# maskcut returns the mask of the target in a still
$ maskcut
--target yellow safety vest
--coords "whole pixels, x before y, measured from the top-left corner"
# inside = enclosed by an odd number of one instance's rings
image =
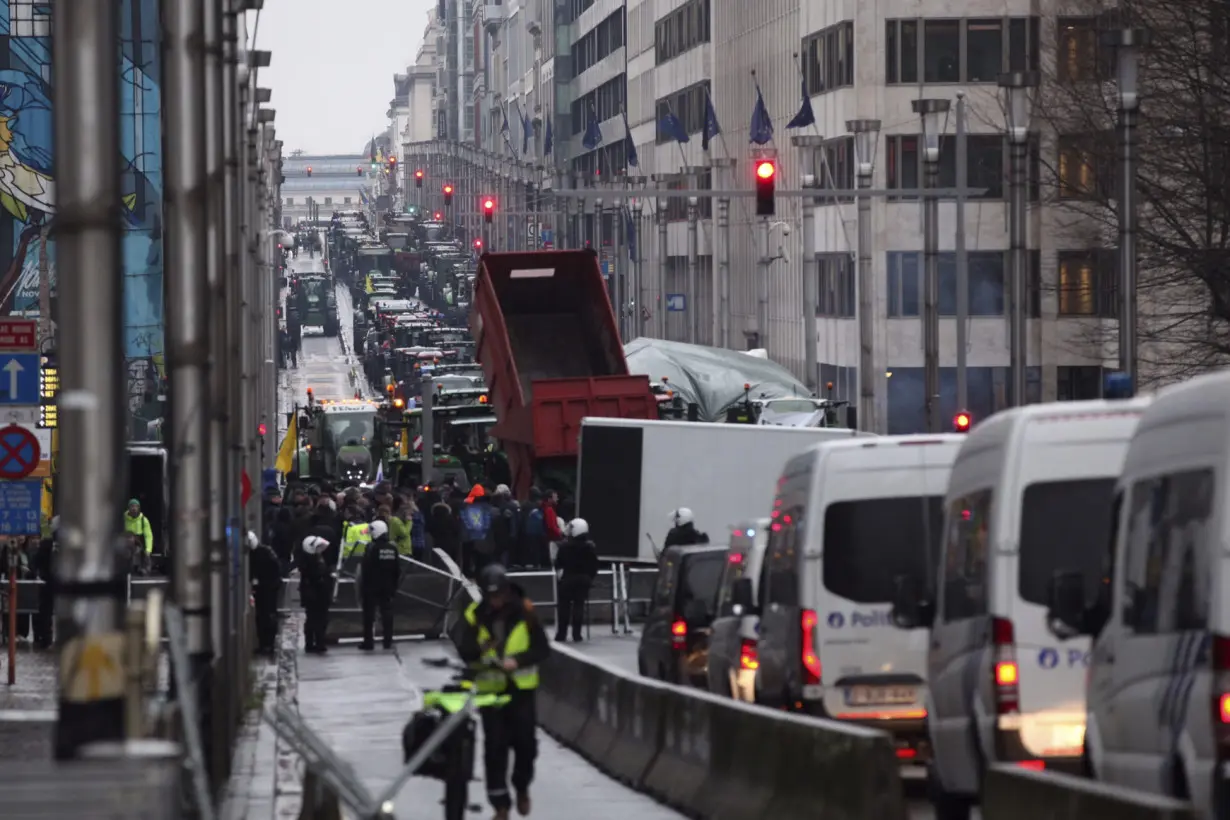
[[[370,524],[347,524],[342,551],[343,560],[352,557],[361,557],[365,554],[367,545],[371,543]]]
[[[489,663],[529,651],[531,641],[529,626],[523,619],[514,626],[507,637],[502,651],[487,649],[483,651],[475,684],[480,694],[501,693],[505,691],[510,677],[518,690],[533,691],[539,686],[539,675],[537,666],[519,667],[510,673],[490,668]],[[477,627],[477,637],[480,647],[488,645],[493,637],[486,627],[478,623],[477,612],[479,603],[472,603],[465,611],[465,619],[470,626]]]

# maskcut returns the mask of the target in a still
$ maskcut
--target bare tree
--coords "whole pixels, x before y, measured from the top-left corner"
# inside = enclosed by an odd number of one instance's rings
[[[1137,158],[1140,370],[1143,384],[1171,382],[1230,362],[1230,57],[1230,7],[1222,0],[1132,0],[1112,16],[1101,14],[1098,0],[1078,0],[1055,20],[1055,61],[1045,67],[1034,119],[1055,137],[1055,150],[1044,152],[1042,180],[1046,198],[1086,234],[1090,247],[1112,249],[1091,254],[1077,281],[1060,281],[1060,301],[1068,306],[1088,305],[1090,315],[1113,319],[1118,316],[1117,209],[1120,169],[1115,54],[1101,45],[1100,32],[1131,26],[1149,30],[1152,42],[1142,55],[1139,84],[1140,102],[1135,153]]]

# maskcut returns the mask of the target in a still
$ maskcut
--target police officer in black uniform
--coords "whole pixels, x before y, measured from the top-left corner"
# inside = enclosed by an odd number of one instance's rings
[[[573,640],[579,643],[583,638],[583,628],[585,605],[592,584],[598,573],[599,563],[596,547],[590,538],[588,524],[584,519],[575,518],[564,526],[565,540],[560,544],[555,563],[558,576],[558,614],[555,641],[565,642],[568,628],[571,624]]]
[[[275,656],[278,627],[278,604],[282,583],[282,564],[270,546],[261,544],[255,532],[249,531],[247,539],[249,550],[249,569],[253,592],[255,622],[257,637],[257,654],[271,658]]]
[[[325,557],[330,545],[328,540],[318,535],[309,535],[303,540],[297,563],[300,569],[300,595],[305,611],[305,651],[314,654],[323,654],[327,651],[326,642],[329,610],[332,602],[335,573],[333,567],[328,564]]]
[[[394,622],[393,603],[400,574],[400,561],[397,547],[391,542],[387,522],[375,519],[370,526],[371,543],[366,547],[361,566],[361,590],[363,617],[363,639],[359,646],[361,650],[374,650],[374,625],[377,608],[381,616],[383,647],[387,649],[393,648],[393,634]]]

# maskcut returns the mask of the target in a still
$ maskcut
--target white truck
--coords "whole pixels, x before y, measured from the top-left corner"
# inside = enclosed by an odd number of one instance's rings
[[[772,508],[776,481],[788,459],[820,441],[864,435],[846,428],[815,428],[693,422],[595,418],[582,419],[577,478],[577,515],[586,520],[601,556],[654,561],[671,526],[670,514],[679,507],[691,508],[697,529],[708,534],[712,544],[726,544],[729,527],[740,521],[766,517]]]

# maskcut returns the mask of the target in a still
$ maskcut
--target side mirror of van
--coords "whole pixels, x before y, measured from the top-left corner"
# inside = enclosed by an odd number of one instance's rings
[[[753,597],[751,578],[741,578],[734,581],[731,588],[731,596],[730,601],[735,615],[755,615],[755,603]]]
[[[1055,573],[1051,580],[1048,591],[1048,609],[1046,618],[1049,631],[1062,640],[1067,640],[1082,634],[1086,607],[1085,592],[1085,579],[1079,571],[1060,571]]]
[[[930,628],[934,618],[934,603],[925,599],[913,577],[902,574],[894,577],[894,594],[891,615],[894,626],[901,629]]]

